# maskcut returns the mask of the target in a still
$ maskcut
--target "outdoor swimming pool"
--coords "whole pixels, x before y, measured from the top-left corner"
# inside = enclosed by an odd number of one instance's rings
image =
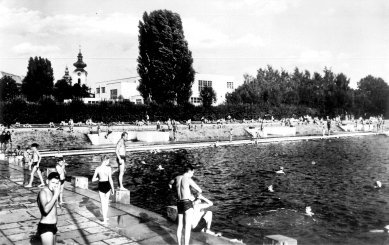
[[[372,233],[368,230],[380,229],[389,224],[389,182],[387,178],[389,162],[389,136],[364,136],[347,138],[307,141],[233,146],[213,148],[206,148],[154,153],[147,152],[132,154],[130,164],[125,176],[125,186],[131,190],[131,201],[134,205],[165,214],[165,207],[174,203],[175,192],[168,190],[168,181],[180,172],[184,163],[189,162],[198,166],[194,179],[204,191],[204,195],[214,202],[214,218],[213,229],[228,237],[239,238],[249,244],[259,244],[264,235],[280,234],[298,239],[298,244],[382,244],[382,237],[387,234]],[[68,163],[68,175],[82,175],[92,177],[94,168],[99,165],[99,155],[65,157]],[[313,218],[304,215],[306,206],[311,206],[314,214]],[[373,188],[374,180],[380,180],[384,187],[378,190]],[[283,165],[286,174],[277,176],[273,172]],[[43,159],[43,166],[51,166],[54,159]],[[271,193],[267,191],[268,184],[273,184],[275,192]],[[165,170],[156,170],[160,163]],[[112,165],[116,167],[116,162],[112,156]],[[94,183],[89,188],[97,188]]]

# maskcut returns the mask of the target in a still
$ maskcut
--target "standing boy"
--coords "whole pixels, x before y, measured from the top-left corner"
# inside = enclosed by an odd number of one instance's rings
[[[57,210],[56,203],[60,192],[59,181],[60,177],[57,172],[53,172],[49,174],[47,182],[47,186],[45,187],[39,192],[37,202],[40,212],[42,216],[40,221],[38,224],[37,235],[41,237],[42,245],[49,245],[56,244],[56,238],[55,238],[57,231],[57,226],[56,228],[57,220]]]
[[[60,205],[64,204],[63,197],[63,192],[65,180],[65,174],[66,172],[65,167],[67,164],[64,159],[63,156],[59,156],[57,161],[58,161],[56,166],[56,170],[57,172],[60,176],[60,190],[59,201],[59,205]]]
[[[176,177],[170,181],[169,186],[172,189],[173,183],[177,192],[178,200],[177,202],[178,218],[177,237],[178,245],[181,245],[181,241],[182,231],[183,227],[185,227],[185,231],[184,242],[185,245],[189,245],[190,235],[192,227],[193,220],[193,212],[194,212],[192,200],[192,195],[190,190],[190,186],[200,193],[203,191],[200,188],[192,179],[194,172],[194,168],[192,165],[188,164],[185,169],[185,173]]]
[[[123,178],[125,169],[126,153],[126,144],[125,144],[128,135],[127,132],[123,132],[116,146],[116,151],[117,162],[119,166],[119,179],[118,177],[119,190],[126,190],[123,185]]]
[[[33,143],[31,146],[32,155],[31,174],[29,184],[24,187],[32,187],[32,185],[34,177],[36,171],[40,179],[41,183],[38,187],[43,187],[45,186],[40,168],[41,157],[37,148],[39,146],[37,143]]]

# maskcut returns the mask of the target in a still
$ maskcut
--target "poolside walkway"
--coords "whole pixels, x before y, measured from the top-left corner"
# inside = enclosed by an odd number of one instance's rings
[[[168,221],[163,217],[155,213],[130,205],[111,203],[109,211],[109,226],[101,226],[100,204],[97,192],[72,187],[69,182],[65,182],[64,199],[66,203],[63,207],[58,209],[58,223],[57,244],[86,244],[101,245],[111,244],[115,245],[122,244],[129,244],[133,245],[140,244],[177,244],[175,235],[176,225]],[[6,161],[0,161],[0,245],[16,244],[40,244],[35,235],[40,216],[36,201],[39,188],[24,188],[23,184],[30,175],[23,168],[10,164]],[[226,238],[216,237],[202,233],[192,233],[191,244],[211,244],[235,244]]]

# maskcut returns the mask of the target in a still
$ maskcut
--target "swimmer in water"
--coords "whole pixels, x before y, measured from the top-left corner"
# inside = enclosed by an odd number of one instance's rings
[[[269,193],[270,192],[274,192],[273,187],[273,185],[270,185],[268,188]]]
[[[382,186],[382,185],[381,181],[377,180],[374,185],[374,188],[381,188]]]
[[[307,206],[305,210],[306,213],[304,213],[308,216],[313,216],[314,214],[312,211],[311,207],[309,206]]]
[[[284,169],[284,167],[280,166],[280,168],[277,172],[276,170],[276,174],[285,174]]]

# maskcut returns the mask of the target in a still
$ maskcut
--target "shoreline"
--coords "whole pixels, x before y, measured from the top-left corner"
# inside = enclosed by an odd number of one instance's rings
[[[96,146],[92,145],[87,136],[91,128],[84,126],[76,126],[73,133],[69,132],[69,128],[65,126],[63,130],[57,130],[53,128],[44,127],[34,128],[11,128],[13,145],[14,150],[18,144],[22,150],[34,143],[38,143],[41,151],[53,150],[57,150],[63,151],[81,149],[93,149],[111,147],[115,145],[102,145]],[[244,129],[250,127],[259,127],[261,123],[234,123],[230,124],[225,124],[221,127],[216,124],[204,124],[203,129],[200,125],[193,126],[190,131],[186,125],[179,125],[177,133],[177,141],[171,141],[163,145],[187,144],[194,143],[203,143],[220,141],[228,141],[230,129],[232,129],[233,141],[249,140],[251,138]],[[314,136],[322,136],[322,127],[314,124],[296,125],[296,136],[291,137]],[[156,131],[156,125],[143,126],[129,125],[111,126],[113,131]],[[333,135],[341,135],[349,133],[342,131],[339,127],[335,126],[331,129]],[[127,145],[140,146],[154,145],[159,143],[132,142]],[[264,126],[279,126],[281,123],[268,123]],[[107,132],[107,127],[102,125],[101,129],[103,134]],[[384,123],[384,131],[389,129]],[[170,130],[170,139],[174,137]],[[277,138],[275,137],[268,137],[266,139]],[[166,125],[162,128],[167,130]],[[93,127],[93,132],[97,127]]]

